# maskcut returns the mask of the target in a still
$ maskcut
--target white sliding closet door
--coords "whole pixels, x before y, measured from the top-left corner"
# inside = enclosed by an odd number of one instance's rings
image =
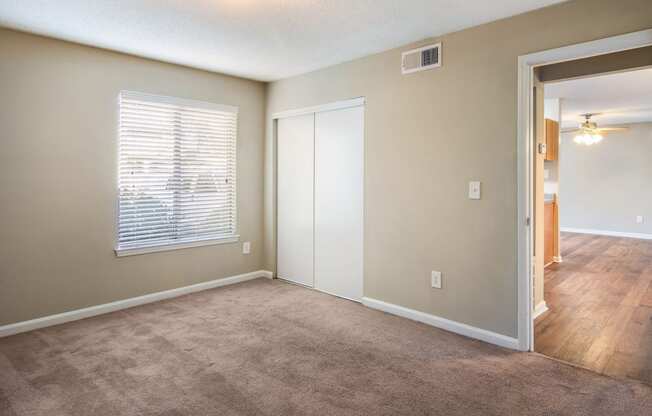
[[[364,166],[364,106],[315,113],[315,286],[318,290],[357,301],[361,300],[363,293],[363,200],[364,186],[363,182]]]
[[[304,115],[279,119],[277,126],[277,274],[279,278],[312,287],[314,286],[314,123],[314,114]]]

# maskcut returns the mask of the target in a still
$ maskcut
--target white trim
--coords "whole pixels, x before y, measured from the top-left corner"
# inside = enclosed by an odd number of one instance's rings
[[[533,320],[537,319],[540,316],[549,310],[545,301],[541,301],[536,307],[534,311],[533,312]]]
[[[363,106],[365,103],[365,96],[351,99],[334,102],[326,104],[290,110],[278,112],[272,115],[272,119],[284,118],[314,113],[337,110],[354,107]]]
[[[180,106],[201,109],[218,111],[237,114],[239,110],[238,106],[227,105],[182,98],[145,93],[126,90],[122,90],[120,93],[120,97],[122,97],[168,105]]]
[[[519,349],[519,341],[515,338],[507,336],[461,323],[433,315],[367,297],[362,297],[362,304],[365,306],[409,319],[442,329],[503,347],[513,349]]]
[[[213,245],[235,243],[239,241],[239,235],[229,236],[230,237],[215,238],[204,240],[196,240],[178,243],[153,245],[143,247],[125,248],[115,248],[114,250],[117,257],[121,257],[151,253],[157,252],[174,250]]]
[[[652,29],[641,31],[530,54],[518,57],[518,84],[517,155],[518,159],[517,166],[517,196],[518,264],[518,318],[519,350],[530,351],[534,344],[532,318],[532,283],[531,279],[532,243],[533,230],[526,219],[532,218],[532,158],[533,154],[532,143],[532,106],[531,97],[533,70],[536,66],[578,59],[652,45]]]
[[[518,302],[518,330],[519,350],[528,352],[533,344],[532,306],[533,298],[532,272],[533,242],[532,222],[533,216],[530,190],[532,186],[532,162],[533,154],[532,127],[529,120],[532,109],[531,93],[532,89],[532,68],[526,65],[522,56],[518,58],[518,75],[517,142],[517,231],[517,266],[518,280],[517,284]]]
[[[562,227],[559,229],[563,232],[586,234],[598,235],[619,237],[639,239],[652,240],[652,234],[639,233],[631,232],[623,232],[606,230],[588,229],[572,228],[566,227]]]
[[[638,48],[652,45],[652,29],[649,29],[640,31],[596,40],[538,52],[519,57],[524,58],[529,66],[536,66],[553,64],[568,61],[581,59],[600,55]]]
[[[258,272],[260,272],[263,278],[264,277],[270,279],[274,279],[274,273],[271,271],[262,270]]]
[[[562,263],[563,261],[561,256],[553,256],[553,262],[556,263]]]
[[[260,270],[247,273],[200,283],[192,285],[131,298],[104,304],[89,307],[12,324],[0,326],[0,338],[20,333],[78,320],[150,303],[172,298],[196,292],[233,284],[264,277],[269,277],[273,274],[268,271]]]

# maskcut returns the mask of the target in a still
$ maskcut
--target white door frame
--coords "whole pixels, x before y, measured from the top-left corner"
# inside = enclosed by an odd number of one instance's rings
[[[533,69],[538,66],[573,60],[652,45],[652,29],[641,31],[568,46],[520,56],[518,58],[518,110],[517,133],[517,199],[518,203],[517,226],[518,234],[517,245],[518,267],[518,333],[519,349],[523,351],[532,351],[534,346],[532,265],[534,226],[530,224],[533,217],[533,177],[534,135],[532,114],[533,108],[532,96],[533,84]]]
[[[347,108],[361,106],[365,105],[365,97],[359,97],[320,105],[283,111],[272,114],[272,120],[274,121],[280,118],[285,118],[299,115],[344,109]]]

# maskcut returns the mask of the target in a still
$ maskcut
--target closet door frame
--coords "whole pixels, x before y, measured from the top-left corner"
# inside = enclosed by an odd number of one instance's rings
[[[364,96],[355,98],[314,106],[295,109],[274,113],[272,115],[272,127],[273,181],[273,243],[275,251],[273,277],[278,278],[278,203],[278,120],[284,118],[309,114],[316,114],[321,112],[332,111],[363,106],[363,113],[366,100]],[[365,200],[365,195],[363,195],[362,204],[362,217],[363,221],[362,228],[363,235],[362,242],[362,275],[363,295],[364,297],[364,272],[365,268],[364,259],[364,236],[366,211]],[[365,176],[366,142],[366,123],[363,119],[363,159],[362,163],[363,167],[363,193],[364,191]],[[313,269],[314,267],[314,255],[313,257]]]

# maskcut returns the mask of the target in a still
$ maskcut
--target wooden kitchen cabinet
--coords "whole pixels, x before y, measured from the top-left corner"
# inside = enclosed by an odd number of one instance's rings
[[[545,127],[546,147],[546,151],[545,160],[553,161],[558,159],[559,145],[559,133],[560,131],[558,122],[550,119],[545,119]]]

